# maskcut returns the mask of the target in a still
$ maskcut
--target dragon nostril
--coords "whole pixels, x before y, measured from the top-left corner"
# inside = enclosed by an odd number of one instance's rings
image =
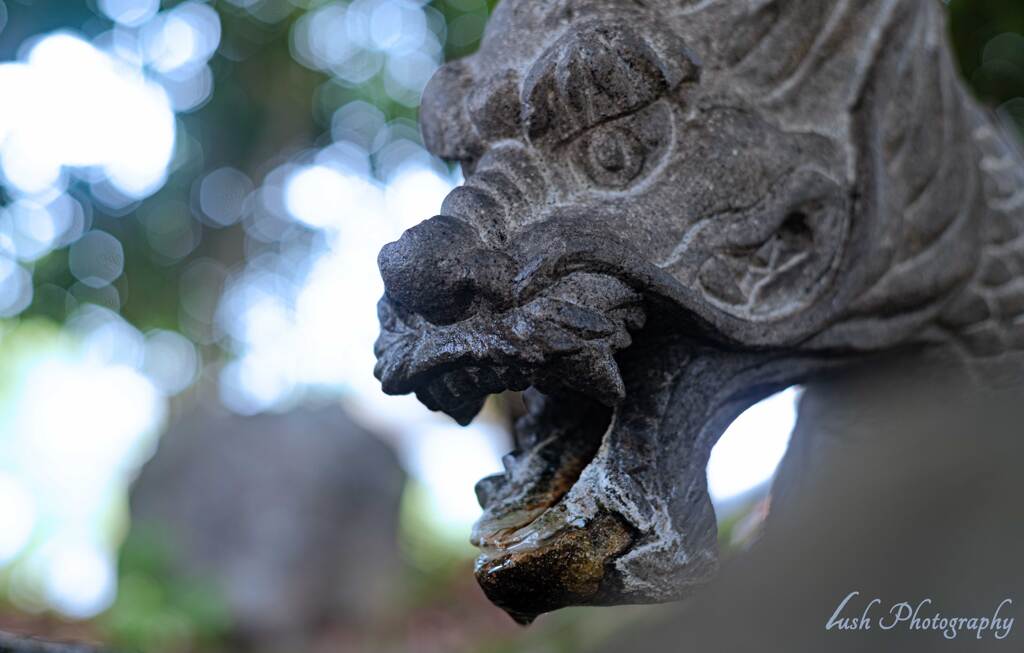
[[[475,299],[477,287],[474,254],[483,246],[476,231],[470,224],[451,217],[437,216],[406,231],[398,241],[389,244],[382,249],[378,261],[388,298],[438,324],[454,323],[466,317]]]

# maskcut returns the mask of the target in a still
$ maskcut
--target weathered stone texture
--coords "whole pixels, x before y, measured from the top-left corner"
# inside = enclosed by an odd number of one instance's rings
[[[706,491],[704,465],[715,441],[734,415],[772,391],[898,348],[937,345],[962,358],[978,376],[1005,383],[1020,380],[1024,173],[1016,146],[968,95],[949,56],[943,5],[932,0],[707,0],[636,2],[621,0],[506,0],[498,6],[478,54],[444,66],[425,91],[422,116],[425,141],[436,154],[462,162],[467,182],[448,197],[437,216],[413,228],[379,255],[384,282],[377,373],[388,393],[415,392],[426,405],[467,423],[490,393],[530,388],[530,415],[521,422],[506,475],[486,480],[480,493],[485,513],[473,536],[483,552],[477,575],[492,598],[522,620],[560,605],[668,600],[683,595],[715,569],[715,522]],[[587,580],[585,592],[567,589],[573,573]]]

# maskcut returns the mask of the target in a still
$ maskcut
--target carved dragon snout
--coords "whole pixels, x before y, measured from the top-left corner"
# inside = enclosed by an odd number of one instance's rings
[[[471,538],[482,551],[475,573],[488,596],[521,622],[558,607],[672,600],[709,578],[716,566],[716,527],[703,473],[711,447],[736,415],[767,394],[858,358],[912,345],[940,345],[970,354],[1005,352],[1021,324],[1002,294],[1014,295],[1012,274],[993,281],[988,270],[1007,257],[1020,232],[1019,159],[1008,143],[965,93],[942,46],[942,10],[938,3],[910,0],[822,3],[817,0],[766,0],[634,3],[623,0],[502,1],[477,55],[443,67],[424,93],[423,138],[434,153],[461,162],[468,178],[432,217],[384,248],[378,260],[385,283],[376,373],[388,394],[415,393],[425,405],[468,424],[490,394],[524,390],[529,413],[515,427],[516,449],[505,458],[505,472],[476,486],[484,513]]]
[[[502,252],[485,246],[475,228],[462,220],[445,216],[437,216],[407,231],[399,241],[385,246],[379,257],[379,265],[388,296],[408,309],[423,316],[433,324],[442,325],[454,323],[465,319],[476,309],[488,308],[499,309],[510,304],[512,288],[516,273],[514,262]]]
[[[487,396],[507,390],[523,390],[531,386],[550,392],[588,395],[605,406],[614,406],[626,393],[614,355],[631,344],[631,334],[646,321],[639,294],[620,279],[592,270],[596,251],[563,251],[554,271],[530,255],[534,239],[552,235],[543,227],[521,242],[523,249],[512,247],[503,252],[484,246],[473,227],[456,218],[439,216],[423,222],[383,249],[378,259],[387,291],[379,306],[383,332],[377,344],[378,364],[376,372],[387,393],[415,392],[430,409],[445,411],[461,423],[467,423],[479,412]]]

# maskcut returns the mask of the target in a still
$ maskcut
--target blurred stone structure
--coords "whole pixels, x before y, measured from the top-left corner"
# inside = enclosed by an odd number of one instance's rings
[[[725,561],[718,577],[691,600],[626,630],[594,649],[594,653],[689,651],[721,651],[771,653],[859,653],[866,651],[911,653],[1017,651],[1024,641],[1024,566],[1019,555],[1024,545],[1024,522],[1019,515],[1024,489],[1024,438],[1020,437],[1024,414],[1019,391],[980,392],[942,364],[928,365],[907,358],[816,383],[802,397],[800,419],[773,493],[771,511],[761,537],[750,549]]]
[[[275,645],[299,647],[323,625],[372,620],[387,609],[401,567],[397,547],[398,512],[404,476],[391,450],[381,441],[352,422],[340,407],[334,406],[246,417],[200,408],[178,420],[161,440],[158,452],[143,470],[131,493],[132,528],[165,537],[176,573],[212,584],[226,601],[235,625],[235,635],[273,650]]]

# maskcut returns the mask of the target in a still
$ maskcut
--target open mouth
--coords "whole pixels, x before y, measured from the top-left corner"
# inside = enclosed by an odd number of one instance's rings
[[[471,540],[483,553],[482,563],[537,543],[543,514],[554,508],[578,480],[585,467],[593,460],[610,423],[612,410],[581,396],[565,397],[559,401],[531,388],[523,396],[528,413],[518,420],[515,429],[515,450],[502,458],[506,472],[482,479],[476,487],[479,502],[486,512],[476,524]]]
[[[579,508],[578,497],[591,497],[587,487],[577,487],[586,469],[594,461],[610,428],[615,409],[608,405],[617,392],[625,392],[616,369],[613,382],[605,378],[603,390],[593,392],[599,399],[551,383],[552,372],[528,374],[513,366],[488,367],[478,363],[459,368],[450,362],[441,362],[431,371],[413,375],[421,384],[415,391],[424,404],[468,424],[489,394],[522,389],[527,412],[515,426],[515,449],[503,457],[504,473],[482,479],[475,488],[483,513],[472,531],[471,542],[481,550],[474,572],[490,599],[520,623],[529,623],[539,614],[569,605],[586,605],[612,602],[612,575],[605,573],[612,561],[632,544],[634,537],[628,522],[611,511]],[[555,394],[546,394],[533,385],[530,376],[547,385]]]
[[[550,397],[531,388],[523,395],[529,412],[515,425],[516,450],[504,457],[505,473],[482,479],[475,488],[484,513],[473,529],[471,540],[481,551],[474,568],[477,578],[488,597],[520,623],[530,623],[537,615],[567,605],[599,604],[619,589],[608,567],[633,543],[634,535],[627,521],[609,510],[594,514],[577,509],[570,494],[596,456],[610,426],[613,410],[583,396]]]
[[[613,277],[590,273],[571,273],[533,295],[526,303],[502,313],[486,312],[450,325],[435,325],[386,298],[381,301],[379,312],[383,329],[377,344],[378,363],[376,371],[387,393],[414,393],[429,408],[447,413],[463,425],[472,420],[490,394],[523,390],[528,412],[515,426],[515,450],[504,457],[505,473],[482,479],[475,490],[484,512],[470,539],[482,551],[476,569],[478,579],[490,598],[523,624],[538,614],[567,605],[600,603],[606,589],[606,566],[634,540],[627,522],[608,511],[581,510],[572,504],[572,491],[599,452],[626,391],[616,356],[632,345],[632,334],[645,323],[639,295]]]
[[[666,407],[671,376],[684,369],[687,356],[682,349],[667,355],[656,345],[634,346],[633,337],[647,321],[640,295],[611,276],[576,271],[547,286],[523,304],[502,313],[489,312],[449,325],[433,324],[385,297],[378,307],[383,328],[377,344],[377,374],[388,394],[415,393],[429,409],[444,411],[464,425],[472,420],[490,394],[523,389],[528,413],[515,424],[515,450],[504,457],[505,472],[479,481],[475,491],[484,511],[470,538],[481,552],[474,571],[487,597],[521,623],[529,623],[539,614],[570,605],[600,605],[663,599],[661,593],[646,599],[650,589],[630,585],[628,575],[615,567],[622,556],[672,520],[663,515],[671,506],[655,504],[660,493],[655,443],[642,441],[649,435],[650,420],[636,418],[636,412],[658,416],[647,404],[650,399]],[[667,373],[651,368],[650,357],[663,357]],[[705,497],[701,474],[696,494]]]
[[[708,580],[717,568],[717,527],[706,484],[706,464],[713,444],[733,419],[750,405],[784,386],[791,367],[775,365],[781,355],[743,350],[716,340],[694,315],[667,308],[651,290],[658,287],[657,273],[627,267],[622,247],[596,247],[610,238],[585,238],[585,228],[573,228],[573,238],[558,239],[567,257],[532,259],[530,241],[514,259],[516,272],[500,271],[509,291],[487,295],[466,293],[466,287],[488,287],[486,272],[465,266],[427,242],[425,231],[381,254],[388,292],[378,305],[382,331],[376,345],[376,374],[388,394],[414,393],[429,408],[447,413],[463,425],[471,422],[490,394],[523,390],[528,412],[515,426],[515,450],[504,458],[505,472],[479,481],[476,492],[484,511],[470,538],[481,551],[474,573],[489,599],[523,624],[540,614],[571,605],[607,605],[677,600]],[[441,252],[435,266],[449,276],[427,284],[397,264],[422,251]],[[420,287],[415,294],[391,293],[392,287],[407,282]],[[438,311],[426,299],[437,302],[457,300],[456,310]],[[473,260],[490,260],[465,247]],[[413,309],[403,303],[405,296],[420,303]],[[421,260],[416,269],[431,269]]]

